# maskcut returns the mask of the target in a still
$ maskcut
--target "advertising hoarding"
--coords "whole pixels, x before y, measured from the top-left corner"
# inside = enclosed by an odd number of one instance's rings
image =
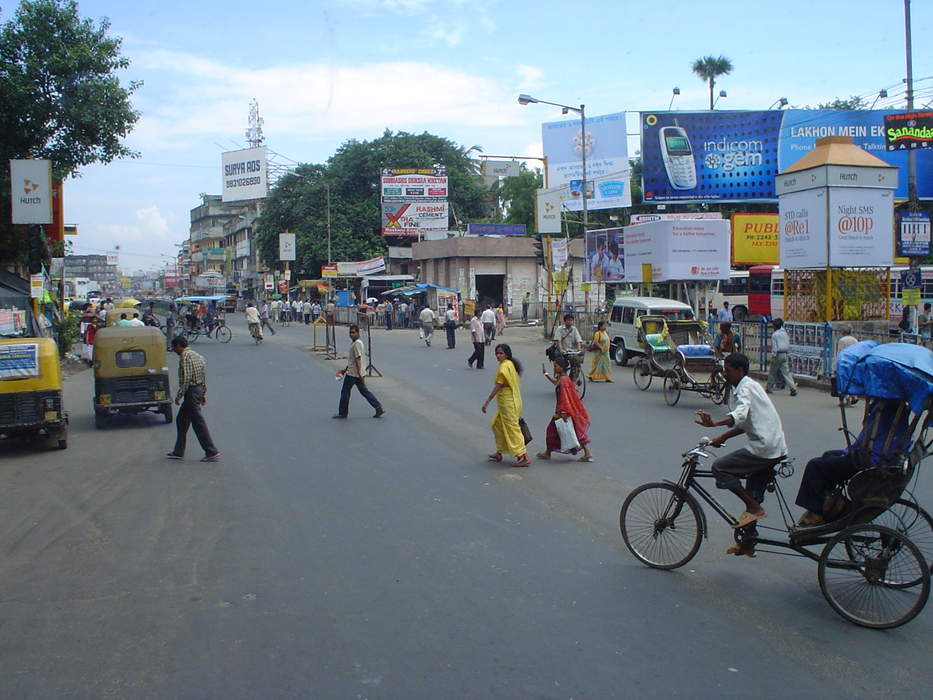
[[[482,165],[482,174],[487,178],[510,177],[517,177],[520,173],[520,165],[518,161],[496,161],[484,159]]]
[[[610,228],[587,231],[585,238],[585,253],[583,277],[583,282],[617,282],[625,279],[625,260],[623,242],[623,228]]]
[[[536,191],[536,225],[538,233],[561,233],[562,188],[541,188]]]
[[[38,343],[21,343],[0,346],[0,379],[16,379],[39,376],[38,351]]]
[[[829,264],[833,267],[883,267],[892,265],[894,245],[893,236],[893,216],[892,191],[863,188],[829,188]]]
[[[653,282],[677,280],[701,280],[710,281],[728,279],[730,272],[730,222],[722,220],[685,220],[681,221],[664,221],[624,227],[626,265],[625,282],[642,282],[642,264],[651,264]]]
[[[467,235],[501,235],[522,236],[526,235],[527,229],[526,224],[481,224],[467,223]]]
[[[52,200],[51,164],[49,160],[10,160],[12,216],[11,224],[49,224],[53,222]]]
[[[886,150],[891,151],[921,149],[933,148],[933,112],[927,111],[884,115],[884,121]]]
[[[435,201],[382,201],[382,235],[409,236],[418,236],[428,230],[448,230],[448,204],[445,199]]]
[[[827,234],[827,202],[826,187],[813,190],[805,190],[782,195],[779,206],[780,248],[780,265],[786,269],[801,269],[823,267],[828,265]]]
[[[901,211],[899,217],[898,255],[906,256],[927,257],[931,251],[931,222],[929,212],[913,212]]]
[[[222,202],[228,202],[264,198],[268,195],[268,172],[266,146],[222,153]]]
[[[356,274],[360,276],[377,274],[386,270],[385,260],[382,256],[355,263],[355,268]]]
[[[568,239],[562,238],[560,239],[553,239],[550,244],[551,262],[551,269],[558,270],[566,266],[568,259]]]
[[[625,119],[624,112],[587,118],[585,141],[583,137],[580,119],[542,124],[542,141],[547,164],[548,183],[552,186],[562,186],[570,190],[570,197],[563,202],[568,210],[578,211],[582,209],[582,154],[586,154],[586,173],[588,196],[587,208],[593,210],[631,206],[630,180]]]
[[[446,200],[448,196],[448,178],[444,176],[439,176],[419,174],[410,174],[406,175],[382,175],[381,180],[381,196],[383,201],[440,200]]]
[[[817,138],[834,135],[851,136],[855,145],[899,169],[897,198],[907,198],[907,151],[886,151],[884,118],[894,113],[888,110],[773,110],[765,111],[641,112],[644,198],[646,202],[776,200],[775,177],[813,149]],[[917,152],[917,173],[918,193],[921,198],[933,198],[933,152],[933,148]]]
[[[779,215],[767,213],[734,213],[732,217],[732,265],[753,265],[764,264],[779,265]]]
[[[693,219],[722,219],[722,212],[684,212],[682,213],[633,214],[631,215],[629,225],[633,225],[658,221]]]
[[[296,234],[286,232],[286,233],[279,233],[279,261],[296,261]]]

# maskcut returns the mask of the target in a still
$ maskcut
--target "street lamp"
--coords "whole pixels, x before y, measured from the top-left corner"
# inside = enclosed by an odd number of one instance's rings
[[[777,106],[778,111],[788,104],[788,101],[786,97],[781,97],[770,105],[768,109],[770,110],[775,108]]]
[[[585,116],[585,105],[581,104],[579,107],[575,107],[558,103],[538,99],[526,94],[521,94],[517,97],[520,105],[537,104],[546,104],[562,108],[562,113],[574,112],[580,115],[581,125],[581,138],[580,149],[582,164],[582,199],[583,229],[585,234],[588,224],[587,182],[586,169],[586,154],[587,146]]]
[[[724,90],[720,90],[718,96],[715,101],[713,105],[714,109],[720,98],[726,98],[728,93]]]
[[[670,111],[674,100],[676,96],[680,96],[681,92],[679,87],[674,87],[672,90],[672,96],[669,105],[668,111]]]
[[[879,99],[887,98],[888,94],[886,89],[881,89],[877,95],[870,108],[868,108],[873,110]]]

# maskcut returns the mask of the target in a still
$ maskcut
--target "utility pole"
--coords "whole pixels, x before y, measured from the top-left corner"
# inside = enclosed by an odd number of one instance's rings
[[[914,100],[912,54],[911,12],[910,0],[904,0],[905,36],[906,70],[906,108],[908,113],[914,110]],[[907,211],[913,214],[920,210],[916,184],[916,151],[911,148],[908,152],[908,200]],[[910,312],[910,327],[920,333],[919,322],[919,314],[920,308],[918,304]],[[910,256],[910,268],[920,274],[920,257]],[[903,225],[898,229],[898,235],[902,235]]]

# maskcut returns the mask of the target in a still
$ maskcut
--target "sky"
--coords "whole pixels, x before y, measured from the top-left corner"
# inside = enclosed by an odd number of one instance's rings
[[[587,116],[629,111],[668,109],[674,86],[681,88],[674,109],[707,109],[709,88],[690,71],[693,60],[711,54],[728,56],[735,68],[716,85],[728,93],[716,109],[766,109],[782,96],[797,107],[860,94],[872,101],[882,87],[891,95],[877,106],[902,108],[905,65],[903,0],[681,1],[594,0],[580,4],[547,0],[196,0],[79,0],[79,14],[92,19],[108,18],[131,66],[120,74],[121,82],[144,81],[132,100],[142,117],[126,142],[140,158],[87,167],[65,185],[65,220],[80,229],[73,246],[77,254],[110,252],[119,244],[121,265],[126,271],[161,267],[187,236],[190,212],[202,193],[221,193],[221,152],[245,147],[250,99],[258,99],[266,143],[280,163],[323,163],[344,141],[376,139],[385,131],[431,132],[492,155],[542,156],[541,123],[562,119],[559,108],[517,104],[518,93],[570,105],[586,104]],[[933,26],[933,1],[912,2],[914,74],[919,106],[933,99],[933,44],[922,39]],[[10,19],[10,4],[3,5],[0,20]],[[629,139],[630,154],[638,148],[635,136]],[[638,118],[632,115],[629,130],[637,131]]]

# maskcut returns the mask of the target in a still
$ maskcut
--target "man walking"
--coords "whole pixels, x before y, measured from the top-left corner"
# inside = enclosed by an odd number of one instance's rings
[[[456,314],[451,303],[448,303],[444,319],[444,326],[446,333],[447,345],[447,349],[455,349],[456,336],[455,332],[457,324]]]
[[[523,298],[522,303],[522,321],[527,323],[528,319],[528,313],[530,302],[530,292],[526,292]]]
[[[343,376],[343,382],[339,404],[338,413],[331,417],[335,419],[346,419],[348,415],[348,409],[351,390],[355,385],[361,394],[375,410],[374,418],[379,418],[386,412],[378,400],[366,387],[363,376],[364,358],[364,348],[358,325],[349,325],[349,333],[351,344],[348,353],[348,363],[346,368],[337,372],[337,376]]]
[[[177,436],[174,449],[166,455],[171,459],[183,459],[186,446],[186,437],[189,427],[193,427],[196,436],[205,454],[201,462],[213,462],[218,460],[220,453],[213,442],[201,410],[206,403],[206,362],[202,356],[188,348],[187,337],[177,336],[172,339],[172,349],[179,357],[179,370],[178,391],[174,403],[180,406],[176,419]]]
[[[494,311],[490,305],[483,310],[481,317],[481,321],[483,325],[485,336],[485,344],[488,345],[495,339],[495,328],[496,316]]]
[[[467,360],[468,366],[472,367],[475,361],[477,369],[484,369],[484,363],[485,335],[482,323],[480,322],[478,310],[475,310],[470,322],[470,332],[474,350],[473,354]]]
[[[771,339],[771,360],[766,389],[767,393],[774,393],[778,376],[782,378],[783,382],[790,390],[790,396],[797,396],[797,386],[788,367],[790,344],[788,334],[783,328],[783,319],[775,318],[772,322],[774,329]]]
[[[433,331],[435,318],[435,313],[429,306],[425,306],[420,313],[419,318],[421,325],[421,334],[422,338],[425,342],[427,347],[430,347]]]
[[[719,323],[732,323],[734,319],[733,318],[733,314],[729,307],[729,301],[723,301],[723,306],[717,313],[717,319]]]
[[[269,306],[267,301],[263,301],[260,311],[261,328],[267,327],[274,336],[276,332],[270,321],[269,314]]]
[[[393,321],[395,310],[391,300],[387,300],[385,306],[386,330],[392,330],[393,326]]]

